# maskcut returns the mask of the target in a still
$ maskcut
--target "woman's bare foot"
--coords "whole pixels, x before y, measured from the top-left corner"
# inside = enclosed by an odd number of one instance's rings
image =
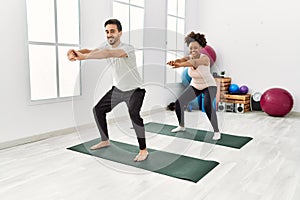
[[[140,162],[146,160],[149,154],[147,150],[148,149],[142,149],[144,150],[140,150],[140,151],[136,157],[135,157],[134,161],[136,162]]]
[[[110,146],[110,141],[108,140],[104,141],[102,141],[97,144],[90,147],[91,150],[95,150]]]

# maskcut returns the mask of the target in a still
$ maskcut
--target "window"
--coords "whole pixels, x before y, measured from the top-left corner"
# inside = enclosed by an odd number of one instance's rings
[[[65,97],[77,96],[81,94],[80,71],[80,62],[70,62],[66,57],[68,49],[73,48],[79,49],[80,45],[79,28],[80,24],[79,11],[79,0],[27,0],[27,14],[28,36],[29,63],[30,79],[30,96],[31,100],[57,99]]]
[[[144,0],[116,0],[114,1],[113,2],[113,14],[114,18],[119,19],[122,25],[123,30],[122,41],[130,44],[134,46],[137,60],[137,66],[140,73],[141,74],[143,74],[143,59],[144,55],[143,46],[143,39],[144,17]]]
[[[184,56],[184,45],[185,23],[185,0],[168,0],[167,3],[167,45],[166,43],[167,56],[166,61],[175,60],[173,59],[179,58]],[[168,67],[166,67],[166,83],[174,83],[181,82],[181,76],[182,70],[185,68],[171,69]]]

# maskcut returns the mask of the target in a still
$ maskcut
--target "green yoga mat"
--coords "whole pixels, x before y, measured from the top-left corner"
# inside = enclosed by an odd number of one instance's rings
[[[111,146],[102,149],[96,150],[89,150],[89,147],[99,142],[99,139],[95,139],[75,146],[70,147],[67,149],[90,155],[109,160],[150,171],[185,180],[195,182],[197,182],[219,164],[218,162],[206,160],[203,160],[176,154],[152,149],[148,149],[149,153],[148,157],[145,161],[141,162],[134,162],[133,159],[137,155],[138,151],[138,147],[136,146],[114,141],[111,141]]]
[[[219,141],[212,140],[213,134],[213,132],[206,131],[202,130],[198,130],[189,128],[186,128],[186,130],[182,132],[172,133],[171,130],[177,126],[170,125],[151,122],[146,124],[145,125],[145,131],[165,135],[170,136],[187,139],[209,143],[211,143],[228,147],[241,149],[240,148],[242,147],[254,138],[248,137],[231,135],[222,133],[222,137]]]

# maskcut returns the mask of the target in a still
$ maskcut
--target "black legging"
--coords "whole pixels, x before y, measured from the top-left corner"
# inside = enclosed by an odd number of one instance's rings
[[[204,104],[205,112],[213,128],[214,132],[219,132],[218,123],[217,118],[216,111],[213,107],[213,101],[216,96],[217,88],[216,86],[211,86],[202,90],[197,89],[192,86],[188,86],[177,100],[176,99],[175,106],[175,110],[179,123],[180,126],[184,126],[184,106],[188,104],[191,100],[195,99],[198,96],[203,93],[204,95]]]
[[[111,90],[106,93],[93,109],[94,116],[101,136],[101,141],[105,141],[109,139],[107,126],[106,113],[110,112],[115,106],[122,102],[126,102],[133,127],[135,131],[138,141],[140,150],[146,149],[145,132],[143,120],[140,115],[140,109],[141,109],[145,94],[145,89],[136,88],[136,90],[126,91],[122,91],[117,88],[114,85]]]

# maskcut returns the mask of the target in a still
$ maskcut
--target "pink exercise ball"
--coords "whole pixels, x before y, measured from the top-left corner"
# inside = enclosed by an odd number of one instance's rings
[[[271,116],[282,117],[289,113],[293,107],[294,102],[293,99],[292,95],[286,90],[281,88],[272,88],[267,90],[262,94],[261,98],[260,103],[262,110]]]
[[[210,60],[210,66],[211,66],[215,63],[216,59],[216,54],[214,50],[211,46],[207,45],[199,51],[201,52],[199,53],[202,53],[208,56]]]

